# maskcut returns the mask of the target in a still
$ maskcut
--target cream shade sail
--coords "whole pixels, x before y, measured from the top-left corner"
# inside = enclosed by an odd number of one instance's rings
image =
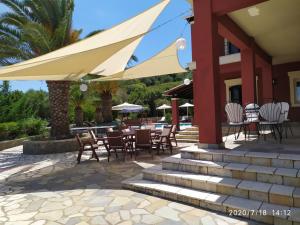
[[[120,73],[115,74],[111,76],[107,77],[100,78],[92,81],[102,81],[123,80],[127,80],[144,78],[148,77],[159,76],[177,73],[182,73],[186,71],[180,64],[178,59],[176,41],[168,47],[153,57],[146,61],[134,67],[128,69]]]
[[[139,36],[137,37],[126,40],[113,44],[99,48],[86,51],[62,57],[56,59],[24,64],[23,63],[5,67],[0,70],[0,80],[78,80],[84,76],[96,67],[99,63],[103,62],[121,49],[141,37]]]
[[[119,37],[121,40],[125,38],[132,37],[147,32],[151,27],[157,18],[168,4],[171,0],[165,0],[148,10],[136,16],[131,19],[124,22],[117,26],[116,26],[109,30],[106,35],[109,41],[112,37]],[[143,37],[141,37],[115,54],[105,62],[101,64],[90,73],[93,74],[105,76],[109,76],[117,73],[123,71],[126,67],[131,57],[136,49],[140,43]]]
[[[4,67],[0,69],[0,80],[79,80],[86,74],[95,72],[95,70],[101,71],[100,75],[106,75],[124,70],[130,57],[131,57],[135,49],[143,37],[149,30],[153,23],[167,5],[170,0],[163,0],[163,1],[146,11],[110,29],[83,40],[68,46],[30,60],[10,66]]]

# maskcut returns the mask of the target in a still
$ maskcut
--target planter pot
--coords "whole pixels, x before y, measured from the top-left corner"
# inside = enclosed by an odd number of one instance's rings
[[[75,138],[71,139],[59,140],[51,140],[35,141],[37,140],[29,141],[25,141],[23,145],[23,154],[32,155],[55,154],[60,153],[79,151],[78,150],[78,144]]]

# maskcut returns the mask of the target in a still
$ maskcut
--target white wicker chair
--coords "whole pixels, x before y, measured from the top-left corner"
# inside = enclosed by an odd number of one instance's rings
[[[249,136],[250,131],[249,126],[250,122],[245,121],[244,118],[244,113],[243,109],[241,105],[236,103],[228,103],[227,105],[226,103],[225,109],[227,117],[228,125],[228,129],[226,137],[226,140],[230,132],[231,128],[234,128],[235,139],[236,141],[239,137],[240,133],[242,130],[243,128],[245,135],[245,140],[247,137],[247,132]],[[238,133],[236,136],[236,128],[240,128],[238,129]]]
[[[281,112],[282,108],[280,103],[269,103],[265,104],[260,108],[259,113],[261,117],[263,120],[259,122],[260,130],[264,132],[263,133],[264,138],[266,141],[266,131],[268,127],[271,131],[275,139],[277,139],[275,130],[276,132],[276,129],[278,133],[280,138],[280,143],[282,140],[282,125],[284,120],[282,116],[281,117]]]
[[[281,114],[283,121],[283,127],[285,131],[286,139],[288,136],[288,129],[293,137],[293,133],[292,128],[290,124],[290,119],[288,118],[290,106],[287,102],[280,102],[281,106]]]

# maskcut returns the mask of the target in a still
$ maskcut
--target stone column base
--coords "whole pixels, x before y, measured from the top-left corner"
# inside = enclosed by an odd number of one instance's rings
[[[199,143],[198,144],[198,148],[205,149],[218,149],[222,150],[220,149],[225,149],[225,143],[215,144]]]

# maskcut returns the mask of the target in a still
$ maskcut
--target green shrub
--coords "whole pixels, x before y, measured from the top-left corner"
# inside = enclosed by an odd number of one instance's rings
[[[171,113],[166,113],[166,114],[165,118],[167,123],[170,124],[172,123],[172,117]]]
[[[46,129],[47,122],[40,119],[30,118],[28,119],[23,120],[16,122],[12,122],[0,123],[0,141],[16,139],[21,137],[28,136],[42,135],[45,133]]]
[[[18,137],[19,133],[20,133],[18,125],[16,122],[8,122],[6,123],[0,123],[0,140],[8,140],[13,139],[17,137]]]
[[[19,129],[21,133],[21,134],[25,134],[27,136],[31,136],[43,134],[45,132],[46,124],[48,123],[40,119],[31,118],[23,120],[22,120],[18,122]]]

